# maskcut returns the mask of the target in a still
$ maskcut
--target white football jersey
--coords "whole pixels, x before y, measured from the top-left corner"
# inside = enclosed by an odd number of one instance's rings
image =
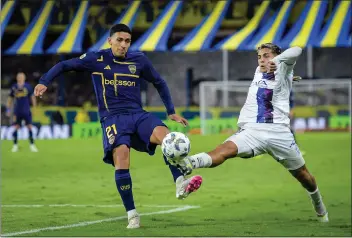
[[[273,73],[269,74],[260,72],[259,67],[257,68],[252,82],[249,89],[246,101],[240,112],[238,123],[238,127],[242,127],[245,123],[270,123],[290,125],[289,113],[290,109],[289,102],[290,93],[292,88],[293,70],[295,62],[288,64],[282,60],[283,58],[279,55],[273,59],[277,66],[277,70]]]

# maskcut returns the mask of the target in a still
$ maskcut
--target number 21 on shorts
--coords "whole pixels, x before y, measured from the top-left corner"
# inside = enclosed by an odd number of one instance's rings
[[[109,143],[109,144],[113,144],[115,140],[115,136],[117,135],[116,125],[114,123],[113,125],[106,127],[106,133]]]

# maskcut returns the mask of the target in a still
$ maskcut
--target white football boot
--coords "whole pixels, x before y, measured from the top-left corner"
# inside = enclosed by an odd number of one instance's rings
[[[30,148],[31,152],[38,152],[38,150],[36,146],[34,145],[36,144],[30,144]]]
[[[325,223],[329,222],[328,213],[327,211],[324,215],[321,215],[317,214],[318,220],[323,223]]]
[[[184,175],[188,175],[192,173],[193,169],[193,166],[189,158],[187,157],[175,163],[175,165]]]
[[[134,211],[130,216],[128,213],[128,224],[127,228],[129,229],[133,229],[140,228],[140,217],[138,213],[134,209]]]
[[[324,204],[321,199],[320,203],[316,204],[315,204],[313,200],[312,202],[313,206],[317,215],[319,221],[324,223],[329,222],[328,213]]]
[[[11,152],[18,152],[18,145],[16,144],[14,144],[12,148]]]
[[[202,183],[202,177],[198,175],[197,175],[190,178],[186,179],[182,176],[178,177],[176,181],[176,198],[182,200],[189,196],[190,193],[197,191],[200,187]]]

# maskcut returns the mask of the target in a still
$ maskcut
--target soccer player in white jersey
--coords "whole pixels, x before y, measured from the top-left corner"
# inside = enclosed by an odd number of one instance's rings
[[[296,61],[303,50],[299,47],[292,47],[281,53],[281,49],[277,46],[271,43],[267,43],[259,46],[257,50],[258,64],[254,77],[249,89],[246,101],[241,110],[238,122],[240,130],[230,137],[223,143],[208,153],[200,153],[186,158],[180,161],[176,162],[178,167],[186,174],[190,174],[193,169],[202,168],[215,167],[225,162],[227,159],[236,157],[249,158],[266,153],[270,154],[273,158],[287,168],[292,175],[298,180],[307,191],[312,201],[316,213],[320,222],[328,222],[328,213],[324,204],[315,180],[312,174],[308,171],[301,153],[290,130],[290,126],[289,111],[290,113],[289,100],[290,92],[292,87],[293,71]]]

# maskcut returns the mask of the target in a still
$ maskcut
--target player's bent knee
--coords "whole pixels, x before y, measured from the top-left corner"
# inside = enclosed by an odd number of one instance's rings
[[[294,170],[290,170],[290,173],[295,177],[298,179],[299,178],[303,178],[305,177],[309,174],[308,170],[307,170],[305,165],[303,165],[303,166],[299,168]]]
[[[169,129],[167,127],[163,126],[158,126],[156,127],[155,127],[152,134],[150,138],[150,142],[154,144],[161,145],[163,140],[168,133],[170,133]]]
[[[113,149],[113,157],[115,168],[116,169],[129,169],[130,163],[130,150],[128,146],[124,145],[121,145]]]
[[[303,165],[303,166],[295,170],[290,171],[293,176],[300,182],[304,185],[315,186],[315,179],[313,175],[309,172],[305,165]]]
[[[238,153],[238,149],[236,144],[230,141],[228,141],[218,146],[216,149],[209,153],[213,159],[213,157],[219,157],[219,159],[224,160],[231,158],[236,157],[237,153]]]

